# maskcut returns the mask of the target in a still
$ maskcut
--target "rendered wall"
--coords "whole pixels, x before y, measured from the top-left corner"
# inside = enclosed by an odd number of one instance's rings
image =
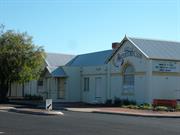
[[[69,102],[80,102],[81,100],[81,87],[80,82],[81,84],[80,79],[80,67],[63,67],[63,68],[67,75],[66,86],[66,92],[65,96],[66,96],[65,100]]]
[[[175,62],[176,64],[176,69],[174,69],[171,71],[153,71],[152,76],[151,84],[152,84],[150,96],[151,98],[151,103],[153,99],[180,99],[180,68],[180,64],[179,62]],[[151,62],[153,63],[157,62],[162,63],[162,61],[154,60]],[[164,63],[169,63],[169,61],[168,61]],[[172,62],[171,60],[170,62]]]
[[[147,68],[148,66],[148,62],[149,62],[141,52],[133,45],[128,41],[123,44],[123,45],[113,58],[111,60],[109,63],[111,65],[109,70],[110,70],[111,75],[110,76],[110,98],[114,100],[115,98],[132,100],[136,101],[138,103],[143,103],[148,102],[148,90],[149,92],[148,85],[148,77],[147,73],[149,69]],[[134,89],[134,93],[128,94],[124,94],[123,91],[123,72],[124,68],[127,64],[131,64],[134,67],[135,71]],[[121,63],[120,62],[118,67],[116,62],[115,64],[116,55],[124,53],[125,47],[134,48],[132,49],[143,56],[141,58],[133,56],[128,56],[123,58],[123,64]]]
[[[88,103],[104,103],[106,102],[106,98],[107,92],[106,94],[107,88],[107,69],[106,65],[102,65],[104,66],[92,66],[84,67],[82,68],[81,77],[81,81],[82,101]],[[89,90],[87,91],[84,90],[84,78],[87,77],[89,78]],[[97,79],[100,79],[100,81],[98,84]]]

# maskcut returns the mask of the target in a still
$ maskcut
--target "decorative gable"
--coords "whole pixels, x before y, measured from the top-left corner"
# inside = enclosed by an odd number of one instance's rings
[[[126,59],[132,58],[136,58],[140,59],[144,56],[143,55],[130,41],[127,40],[124,42],[123,43],[115,54],[112,58],[112,60],[111,58],[112,62],[115,67],[119,67],[123,65],[124,64]]]

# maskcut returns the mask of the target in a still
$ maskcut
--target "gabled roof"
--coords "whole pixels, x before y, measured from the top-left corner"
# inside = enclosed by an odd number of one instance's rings
[[[46,62],[48,66],[53,67],[63,66],[67,64],[69,61],[75,57],[75,55],[64,54],[52,53],[46,53]]]
[[[168,41],[157,40],[149,39],[132,38],[129,37],[130,41],[134,43],[142,52],[144,52],[148,58],[153,59],[158,59],[175,60],[180,60],[180,42]]]
[[[74,55],[63,54],[51,53],[46,53],[46,57],[45,60],[47,65],[46,68],[53,78],[54,77],[65,77],[67,76],[65,72],[62,67],[59,66],[63,66],[66,65],[69,61],[75,57]]]
[[[46,67],[48,71],[51,75],[53,77],[67,77],[66,73],[65,72],[62,67]]]
[[[82,54],[77,56],[68,63],[67,66],[94,66],[106,64],[105,63],[108,57],[112,55],[113,50],[106,50],[104,51],[96,52],[92,53]]]
[[[180,60],[180,42],[168,41],[157,40],[151,39],[147,39],[139,38],[129,37],[125,36],[123,40],[120,43],[120,47],[109,57],[108,61],[115,55],[124,43],[126,41],[130,41],[145,57],[149,59],[154,59],[171,60]]]

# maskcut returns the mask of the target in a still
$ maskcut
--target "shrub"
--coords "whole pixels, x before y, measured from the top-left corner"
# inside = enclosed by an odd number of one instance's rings
[[[140,108],[136,105],[124,105],[121,107],[125,108],[134,109],[138,109]]]
[[[150,104],[146,103],[139,105],[139,109],[152,110],[153,108],[154,107]]]
[[[165,106],[156,106],[155,109],[157,111],[169,111],[169,108]]]
[[[25,97],[25,99],[30,100],[43,100],[43,97],[39,95],[34,95],[26,94]]]
[[[115,106],[120,106],[124,105],[125,106],[130,105],[134,105],[135,107],[136,103],[136,102],[132,100],[132,101],[127,99],[123,99],[117,98],[115,96],[114,103]]]
[[[121,102],[123,102],[123,105],[130,105],[130,101],[127,99],[125,99]]]
[[[116,105],[121,106],[122,106],[123,103],[121,99],[117,98],[115,98],[114,101],[114,105],[118,106]]]
[[[179,104],[176,106],[176,110],[179,111],[180,111],[180,104]]]
[[[112,105],[112,101],[113,100],[109,99],[107,100],[106,100],[105,104],[108,105]]]
[[[136,105],[136,101],[131,100],[133,101],[131,101],[127,99],[123,99],[125,100],[122,100],[122,104],[125,105]]]

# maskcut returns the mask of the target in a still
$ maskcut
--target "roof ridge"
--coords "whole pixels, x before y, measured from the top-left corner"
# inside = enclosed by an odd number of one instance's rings
[[[64,55],[75,56],[77,55],[69,54],[62,53],[50,52],[46,52],[46,54],[51,54]]]
[[[87,54],[91,54],[103,52],[108,51],[112,51],[112,49],[108,49],[108,50],[99,51],[87,53],[82,54],[78,54],[77,56],[86,55]]]
[[[180,41],[166,40],[158,39],[148,38],[134,37],[129,37],[127,38],[133,39],[146,40],[156,41],[165,42],[170,42],[173,43],[171,42],[176,43],[180,43]]]

